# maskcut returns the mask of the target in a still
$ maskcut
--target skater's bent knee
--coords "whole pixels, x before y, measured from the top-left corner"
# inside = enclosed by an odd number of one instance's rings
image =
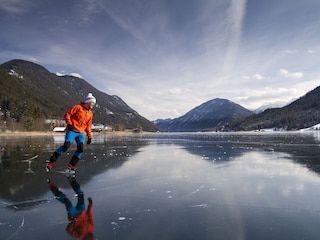
[[[79,143],[77,147],[77,151],[78,153],[82,153],[83,151],[83,143]]]
[[[67,141],[68,142],[64,142],[64,145],[62,147],[63,152],[64,152],[70,147],[71,143]]]

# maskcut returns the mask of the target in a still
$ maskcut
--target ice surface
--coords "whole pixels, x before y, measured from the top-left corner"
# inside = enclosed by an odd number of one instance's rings
[[[77,179],[84,193],[84,200],[87,208],[88,204],[87,198],[91,197],[93,201],[94,235],[99,239],[264,239],[318,239],[320,232],[318,225],[320,221],[320,183],[319,174],[320,138],[318,132],[309,132],[283,133],[228,133],[145,134],[124,135],[108,134],[96,134],[93,138],[93,144],[85,146],[84,155],[78,165]],[[45,161],[56,148],[62,144],[58,136],[0,136],[1,157],[0,162],[0,231],[1,239],[73,239],[65,230],[69,223],[65,206],[52,194],[47,184],[47,178],[51,179],[73,204],[77,203],[78,197],[72,189],[67,178],[63,173],[76,146],[72,145],[68,153],[61,157],[50,174],[45,172]]]

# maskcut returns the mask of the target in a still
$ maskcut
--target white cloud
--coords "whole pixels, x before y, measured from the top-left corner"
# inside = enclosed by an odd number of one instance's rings
[[[246,75],[242,75],[241,78],[245,80],[252,80],[250,79],[261,80],[265,78],[265,77],[257,73],[251,76]]]
[[[307,52],[311,54],[316,53],[316,51],[311,49],[308,49]]]
[[[256,74],[252,77],[257,80],[262,80],[263,78],[264,77],[259,74]]]
[[[319,86],[320,80],[320,76],[318,76],[318,77],[297,83],[295,84],[295,88],[300,89],[304,89],[306,93],[307,92],[310,91]]]
[[[294,72],[290,73],[288,70],[284,69],[280,69],[280,74],[285,77],[288,78],[301,78],[303,77],[303,73],[301,72]]]
[[[172,94],[181,94],[182,90],[181,88],[173,88],[168,91]]]
[[[175,95],[177,95],[189,93],[191,92],[191,90],[187,88],[182,88],[177,87],[169,89],[169,93]]]

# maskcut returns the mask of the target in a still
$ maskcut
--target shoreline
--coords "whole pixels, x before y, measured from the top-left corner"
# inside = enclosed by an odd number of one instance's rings
[[[44,131],[43,131],[8,131],[4,132],[0,132],[0,136],[37,136],[54,135],[65,135],[65,132]],[[127,130],[129,131],[122,131],[104,132],[92,132],[92,135],[109,134],[137,134],[150,133],[148,132],[143,132],[143,131],[139,133],[134,132],[131,130]]]
[[[7,136],[18,135],[16,136],[21,135],[26,135],[24,136],[31,135],[57,135],[66,134],[63,132],[50,132],[34,131],[25,131],[27,132],[21,131],[10,131],[6,132],[0,132],[0,136]]]
[[[305,131],[297,130],[295,131],[250,131],[228,132],[161,132],[164,134],[171,134],[169,133],[176,134],[227,134],[225,135],[232,134],[255,134],[259,135],[272,134],[290,134],[305,133],[309,133],[320,132],[319,130],[313,130]],[[65,132],[43,131],[7,131],[5,132],[0,132],[0,137],[3,136],[48,136],[61,135],[65,135]],[[135,132],[131,130],[127,130],[123,131],[103,132],[92,132],[92,135],[102,135],[106,134],[113,135],[129,135],[150,134],[155,133],[153,134],[162,133],[160,132],[147,132],[143,131],[139,132]]]

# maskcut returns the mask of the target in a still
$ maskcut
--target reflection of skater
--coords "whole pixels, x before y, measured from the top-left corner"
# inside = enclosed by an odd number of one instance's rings
[[[83,152],[83,146],[85,138],[84,133],[86,133],[88,138],[87,144],[90,144],[92,136],[91,131],[91,127],[93,115],[91,110],[92,110],[96,102],[96,99],[90,92],[83,103],[78,104],[71,107],[64,116],[67,126],[66,131],[65,140],[64,144],[55,150],[46,166],[46,171],[48,172],[51,170],[59,156],[63,154],[70,147],[71,143],[75,140],[77,145],[77,149],[74,153],[69,163],[68,172],[70,174],[75,174],[76,169],[75,167],[77,163],[81,157]]]
[[[65,205],[69,221],[70,221],[66,229],[67,232],[73,237],[77,239],[85,239],[87,240],[92,239],[96,239],[93,233],[94,227],[94,223],[92,215],[92,200],[89,196],[88,200],[89,204],[87,210],[85,210],[84,194],[83,193],[80,186],[77,181],[74,177],[69,177],[68,179],[74,191],[77,195],[78,200],[76,206],[73,206],[70,200],[66,196],[65,194],[58,189],[54,182],[47,180],[49,188],[53,193],[57,199],[59,201]]]

